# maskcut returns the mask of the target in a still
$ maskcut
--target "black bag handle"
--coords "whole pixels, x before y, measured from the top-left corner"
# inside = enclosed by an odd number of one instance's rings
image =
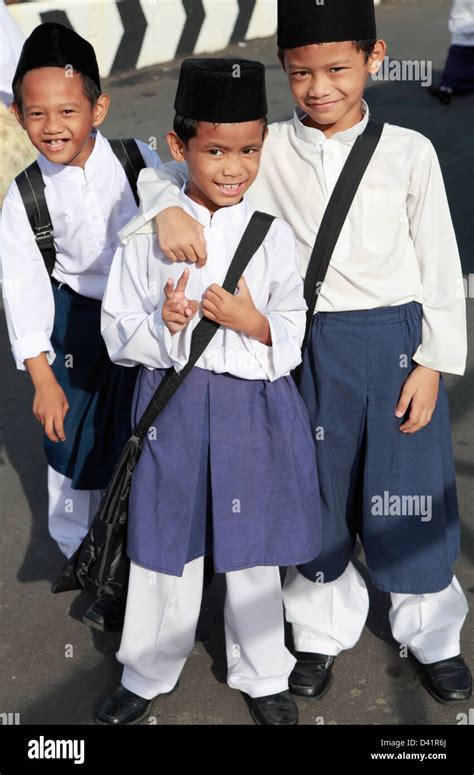
[[[192,335],[190,355],[187,363],[179,373],[172,369],[167,373],[156,390],[143,415],[133,431],[132,438],[141,445],[149,428],[163,410],[169,401],[202,354],[219,328],[219,324],[204,317],[195,328]],[[227,273],[222,287],[230,293],[234,293],[241,277],[251,259],[263,242],[275,217],[255,210],[250,220],[238,246]]]
[[[56,257],[56,252],[53,240],[53,226],[45,195],[45,183],[38,163],[35,161],[19,174],[15,179],[37,244],[42,256],[49,276],[51,277],[54,268]],[[139,205],[139,198],[137,186],[138,175],[146,165],[135,139],[109,140],[112,150],[124,169],[137,205]]]
[[[364,132],[358,136],[353,146],[335,186],[325,211],[310,259],[304,283],[304,295],[308,307],[305,337],[303,343],[303,350],[306,344],[312,323],[318,295],[327,273],[332,255],[341,231],[360,183],[382,135],[384,124],[374,120],[369,120]]]

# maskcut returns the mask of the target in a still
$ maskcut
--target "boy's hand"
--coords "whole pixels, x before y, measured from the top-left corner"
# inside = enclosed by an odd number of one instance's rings
[[[202,305],[203,312],[206,317],[230,329],[247,334],[252,337],[271,347],[271,333],[268,319],[256,309],[251,295],[244,277],[242,276],[238,284],[238,295],[233,295],[216,284],[212,284],[206,291]]]
[[[396,417],[404,417],[410,405],[410,411],[408,419],[400,426],[399,430],[405,433],[414,433],[420,430],[430,422],[436,406],[439,388],[440,372],[417,364],[405,382],[395,412]]]
[[[191,301],[186,298],[185,292],[189,276],[189,268],[184,270],[175,287],[172,278],[168,280],[164,288],[166,299],[162,309],[162,318],[171,334],[181,331],[186,327],[190,320],[194,317],[200,306],[199,302],[194,300]]]
[[[159,245],[166,258],[173,262],[181,262],[188,261],[201,267],[207,262],[207,252],[204,237],[204,230],[203,225],[187,214],[181,207],[170,207],[155,216],[155,221],[158,233]]]
[[[48,438],[53,442],[66,441],[66,436],[64,430],[64,419],[69,407],[67,397],[58,382],[47,360],[46,353],[42,352],[37,356],[25,360],[25,367],[29,374],[35,389],[35,395],[33,403],[33,413],[36,419],[41,422]]]
[[[33,405],[33,413],[37,420],[42,423],[46,435],[52,442],[65,441],[66,437],[64,430],[64,419],[69,407],[67,399],[63,390],[55,379],[50,382],[36,387]]]

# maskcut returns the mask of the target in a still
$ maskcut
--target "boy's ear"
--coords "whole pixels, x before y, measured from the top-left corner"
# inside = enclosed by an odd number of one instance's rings
[[[373,50],[369,57],[368,64],[370,73],[376,73],[384,59],[387,49],[387,45],[385,41],[381,39],[377,40]]]
[[[10,105],[10,110],[13,114],[18,122],[22,127],[22,128],[26,130],[25,124],[23,119],[23,115],[22,111],[18,105],[14,102]]]
[[[93,109],[93,126],[96,127],[102,124],[105,119],[107,115],[110,104],[110,97],[106,94],[101,94],[98,98],[96,103]]]
[[[174,131],[167,132],[166,138],[171,154],[174,160],[178,162],[182,162],[185,161],[185,146],[183,142]]]

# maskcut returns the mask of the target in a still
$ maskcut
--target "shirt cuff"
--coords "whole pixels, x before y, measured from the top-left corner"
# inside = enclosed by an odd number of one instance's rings
[[[161,325],[164,346],[172,364],[177,373],[187,364],[190,355],[192,334],[194,327],[191,322],[183,330],[172,335],[165,323]]]
[[[254,355],[257,361],[265,373],[267,379],[271,382],[288,375],[301,363],[301,351],[299,341],[291,337],[286,334],[286,328],[283,329],[286,336],[279,339],[278,327],[270,315],[266,315],[270,326],[272,341],[272,345],[268,346],[251,337],[246,336],[245,339],[251,351]]]
[[[56,357],[50,339],[43,333],[33,333],[16,340],[12,345],[12,351],[16,364],[18,370],[26,370],[23,362],[27,359],[37,357],[40,353],[45,352],[49,365],[52,365]]]
[[[466,363],[465,359],[456,360],[453,356],[456,353],[451,353],[449,358],[447,357],[439,359],[438,358],[434,359],[424,353],[423,345],[420,346],[413,356],[413,360],[420,365],[437,371],[459,375],[464,375],[466,367]]]

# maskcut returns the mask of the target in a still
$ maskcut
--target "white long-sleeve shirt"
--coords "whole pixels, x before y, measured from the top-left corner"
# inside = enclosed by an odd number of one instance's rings
[[[391,306],[417,301],[423,305],[422,343],[413,357],[418,363],[437,370],[464,374],[467,348],[465,301],[460,260],[441,171],[435,150],[427,138],[413,130],[386,124],[379,144],[358,190],[336,246],[315,311],[341,311]],[[303,115],[297,108],[291,120],[272,124],[263,151],[260,173],[247,196],[252,205],[284,219],[294,228],[301,258],[301,274],[305,275],[314,243],[326,206],[356,138],[365,130],[369,117],[368,105],[363,101],[364,117],[359,123],[327,139],[322,131],[302,124]],[[140,212],[119,234],[124,241],[136,231],[149,232],[154,227],[150,219],[165,208],[178,205],[179,188],[187,178],[187,166],[173,163],[156,170],[143,170],[139,178]]]
[[[301,347],[305,329],[307,307],[304,299],[302,279],[299,272],[296,241],[289,225],[275,219],[262,245],[243,273],[254,303],[258,310],[268,317],[273,345],[268,346],[245,334],[221,326],[197,363],[197,367],[220,373],[227,372],[241,378],[275,380],[290,373],[301,361]],[[164,323],[161,313],[165,298],[163,288],[170,277],[176,285],[185,265],[169,262],[163,255],[154,236],[145,234],[136,236],[117,251],[113,261],[102,306],[102,332],[111,360],[124,366],[143,365],[149,369],[174,367],[178,373],[189,360],[192,332],[203,316],[201,308],[183,331],[172,335]],[[208,249],[208,261],[202,269],[190,264],[186,298],[202,302],[207,289],[214,283],[222,286],[233,256],[254,210],[244,198],[240,204],[219,209],[212,217],[207,209],[193,201],[181,189],[179,196],[180,205],[205,227],[205,236]]]
[[[93,150],[83,168],[52,163],[40,154],[38,161],[45,183],[45,196],[52,222],[54,242],[57,253],[53,276],[82,295],[96,299],[102,299],[112,259],[119,242],[117,233],[138,209],[124,170],[111,148],[108,140],[97,131]],[[51,342],[55,310],[52,289],[42,256],[35,241],[17,185],[13,181],[3,204],[1,246],[4,304],[13,355],[18,369],[24,370],[24,360],[45,352],[51,365],[55,356]],[[137,141],[144,159],[150,168],[161,163],[157,154],[141,141]]]

